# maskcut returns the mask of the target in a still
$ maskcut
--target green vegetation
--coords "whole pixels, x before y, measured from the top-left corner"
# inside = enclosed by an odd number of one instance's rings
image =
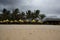
[[[41,10],[36,10],[33,12],[30,10],[29,9],[26,13],[24,12],[20,12],[18,8],[16,8],[16,9],[12,11],[12,13],[8,10],[4,8],[2,12],[2,15],[0,15],[0,23],[6,23],[11,22],[9,23],[17,22],[15,23],[24,22],[33,22],[31,23],[36,22],[41,22],[39,21],[45,17],[45,16],[43,13],[41,16],[40,11]],[[35,19],[38,18],[40,17],[40,19],[38,20]]]

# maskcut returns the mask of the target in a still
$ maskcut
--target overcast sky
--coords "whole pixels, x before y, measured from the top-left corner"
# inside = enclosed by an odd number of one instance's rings
[[[0,0],[0,10],[4,9],[2,8],[10,9],[11,10],[15,8],[19,8],[21,12],[22,11],[32,10],[32,11],[37,9],[41,10],[41,13],[47,14],[49,16],[53,15],[56,16],[60,16],[60,0]]]

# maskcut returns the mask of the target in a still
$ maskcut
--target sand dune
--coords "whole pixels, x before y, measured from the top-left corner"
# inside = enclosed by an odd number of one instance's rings
[[[53,25],[0,25],[0,40],[60,40],[60,26],[56,25],[55,26]]]

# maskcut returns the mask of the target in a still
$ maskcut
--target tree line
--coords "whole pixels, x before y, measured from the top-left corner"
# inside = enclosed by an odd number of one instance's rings
[[[30,10],[29,10],[25,13],[26,12],[21,12],[21,14],[18,8],[16,8],[16,9],[12,11],[12,13],[8,10],[4,8],[2,11],[2,15],[0,16],[0,20],[7,20],[5,19],[12,20],[17,20],[21,19],[24,20],[28,19],[32,19],[32,20],[38,17],[40,17],[42,19],[46,16],[44,14],[40,14],[40,10],[36,10],[33,12]]]
[[[60,22],[59,21],[56,22],[56,21],[50,21],[50,22],[49,21],[43,22],[43,23],[40,21],[39,20],[42,20],[43,18],[47,16],[45,14],[42,14],[40,13],[40,10],[35,10],[33,13],[31,10],[27,10],[26,12],[20,12],[20,10],[17,8],[12,11],[12,13],[10,12],[11,11],[4,8],[2,11],[2,14],[0,14],[0,25],[2,23],[2,24],[5,23],[6,24],[7,23],[8,24],[8,23],[21,23],[22,21],[23,23],[27,23],[28,20],[31,20],[31,22],[30,21],[28,23],[31,23],[32,22],[32,23],[34,22],[34,23],[38,23],[39,22],[39,25],[41,23],[41,24],[60,24]],[[39,20],[36,20],[37,18],[40,18]],[[27,21],[25,21],[26,19]],[[29,19],[27,20],[27,19]],[[23,21],[24,21],[24,22]]]

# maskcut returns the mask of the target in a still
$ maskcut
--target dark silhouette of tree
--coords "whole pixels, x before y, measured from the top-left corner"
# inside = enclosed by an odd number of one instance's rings
[[[24,19],[25,13],[23,12],[17,15],[17,20],[21,19],[24,20],[25,18]]]
[[[32,13],[31,16],[32,19],[36,18],[36,17],[35,13]]]
[[[36,10],[35,15],[37,18],[40,12],[40,10]]]
[[[22,16],[21,20],[22,18],[24,21],[25,17],[25,13],[23,11],[21,16]]]
[[[0,17],[2,20],[5,20],[8,21],[8,20],[11,20],[13,22],[13,21],[16,21],[17,22],[18,20],[26,20],[27,19],[28,20],[29,19],[29,20],[32,20],[38,22],[39,19],[40,19],[41,16],[41,19],[42,19],[47,16],[43,14],[40,14],[40,10],[36,10],[34,12],[31,12],[31,10],[29,10],[26,12],[26,16],[24,12],[22,12],[20,14],[19,9],[17,8],[15,10],[14,9],[12,14],[10,13],[10,11],[4,8],[2,12],[3,12],[2,16]],[[40,14],[40,15],[39,14]],[[2,17],[2,18],[1,18]],[[8,23],[9,23],[9,22]]]
[[[31,10],[28,10],[27,16],[28,15],[32,14],[31,13]]]
[[[12,19],[15,20],[17,19],[17,16],[19,12],[19,9],[18,8],[14,10],[12,15]]]
[[[33,14],[32,12],[32,18],[34,19],[38,17],[40,12],[40,10],[36,10],[36,12],[35,10]]]
[[[14,14],[15,14],[19,13],[19,9],[17,9],[19,8],[15,9]]]
[[[35,19],[33,18],[37,18],[40,12],[40,10],[36,10],[35,12],[31,12],[29,9],[27,13],[26,12],[28,20],[30,18]]]
[[[0,14],[0,21],[2,21],[2,14]]]
[[[7,11],[8,10],[4,8],[2,12],[3,12],[4,15]]]
[[[27,19],[31,18],[31,12],[32,14],[31,10],[27,10],[29,11],[25,14],[27,14]]]
[[[10,12],[11,11],[7,11],[6,16],[8,17],[6,18],[10,20],[10,15],[11,17]]]
[[[7,9],[4,8],[2,12],[3,12],[2,19],[5,20],[7,19]]]
[[[46,16],[47,15],[41,14],[40,15],[41,19],[45,18]]]

